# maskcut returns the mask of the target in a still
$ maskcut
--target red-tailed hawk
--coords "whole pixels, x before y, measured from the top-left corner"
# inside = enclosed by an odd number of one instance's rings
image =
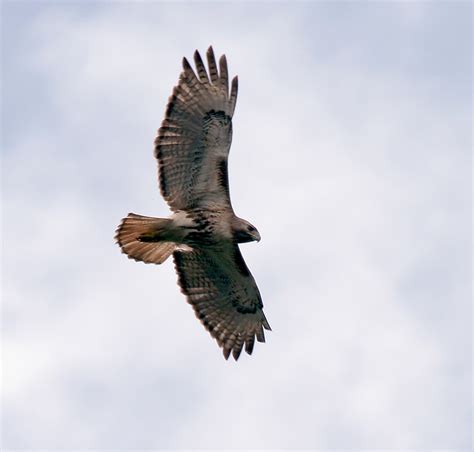
[[[232,137],[232,118],[237,98],[238,84],[237,76],[233,78],[229,94],[228,72],[225,54],[221,57],[217,66],[212,47],[207,50],[208,73],[197,50],[194,54],[196,74],[185,57],[183,60],[183,70],[169,100],[164,118],[155,141],[155,155],[158,161],[160,191],[174,213],[168,218],[153,218],[130,213],[117,228],[116,239],[122,250],[129,258],[147,263],[161,264],[173,253],[178,282],[198,318],[223,350],[226,360],[230,354],[237,360],[244,346],[247,353],[251,355],[255,340],[265,342],[264,329],[271,330],[262,310],[263,306],[259,290],[241,254],[238,243],[260,241],[260,235],[254,226],[234,214],[229,193],[228,170],[228,158]]]

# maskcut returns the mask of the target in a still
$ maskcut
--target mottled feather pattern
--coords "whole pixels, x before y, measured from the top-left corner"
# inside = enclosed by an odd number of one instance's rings
[[[222,158],[227,158],[232,138],[232,128],[231,119],[234,111],[237,94],[237,77],[233,78],[230,96],[228,88],[228,71],[225,56],[220,57],[218,69],[212,47],[206,53],[209,72],[207,72],[199,52],[195,51],[194,58],[196,74],[185,57],[183,61],[183,69],[178,84],[174,89],[167,106],[165,116],[155,141],[155,155],[159,163],[159,181],[162,194],[173,211],[184,210],[196,207],[196,201],[203,199],[202,193],[206,193],[206,199],[212,199],[214,203],[230,206],[229,190],[215,177],[216,169]]]
[[[220,247],[201,249],[190,252],[181,252],[177,251],[173,253],[176,269],[179,276],[178,282],[189,303],[192,305],[197,317],[222,348],[226,360],[231,353],[235,359],[239,357],[244,344],[247,353],[252,354],[255,338],[261,342],[265,341],[264,329],[271,329],[262,311],[263,306],[259,292],[254,280],[248,269],[243,272],[241,268],[235,265],[235,260],[238,259],[245,265],[237,245],[229,243]]]

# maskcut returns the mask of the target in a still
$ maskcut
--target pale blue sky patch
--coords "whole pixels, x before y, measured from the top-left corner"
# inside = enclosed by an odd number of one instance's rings
[[[468,2],[302,2],[296,3],[8,2],[2,3],[2,153],[3,258],[2,315],[3,370],[2,398],[3,449],[309,448],[314,449],[469,449],[471,445],[471,239],[472,5]],[[267,341],[237,363],[223,361],[220,351],[196,319],[179,290],[171,261],[157,268],[128,261],[113,242],[114,228],[128,211],[164,217],[169,212],[158,191],[152,143],[173,86],[177,82],[182,58],[210,46],[227,55],[230,73],[240,75],[229,174],[235,212],[258,226],[263,241],[240,248],[261,289],[270,325]]]

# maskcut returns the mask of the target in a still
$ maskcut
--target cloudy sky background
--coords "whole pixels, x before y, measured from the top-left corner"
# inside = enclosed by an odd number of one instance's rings
[[[2,445],[4,449],[310,448],[315,449],[471,449],[471,113],[472,6],[469,2],[315,3],[93,3],[3,2],[2,7],[2,79],[3,83],[2,186],[2,333],[3,355]],[[230,164],[231,193],[237,213],[258,226],[263,241],[240,247],[259,285],[273,332],[248,356],[227,363],[178,290],[171,260],[160,267],[135,263],[123,257],[112,239],[117,223],[128,211],[164,217],[169,211],[158,193],[152,143],[180,69],[182,55],[190,57],[196,48],[204,52],[209,44],[228,57],[231,74],[239,74],[240,87]]]

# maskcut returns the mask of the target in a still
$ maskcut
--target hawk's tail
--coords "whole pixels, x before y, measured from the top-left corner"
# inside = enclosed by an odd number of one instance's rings
[[[161,264],[170,256],[177,247],[176,243],[165,240],[165,236],[172,220],[168,219],[148,217],[130,213],[123,219],[117,228],[115,238],[122,250],[129,258],[147,263]]]

